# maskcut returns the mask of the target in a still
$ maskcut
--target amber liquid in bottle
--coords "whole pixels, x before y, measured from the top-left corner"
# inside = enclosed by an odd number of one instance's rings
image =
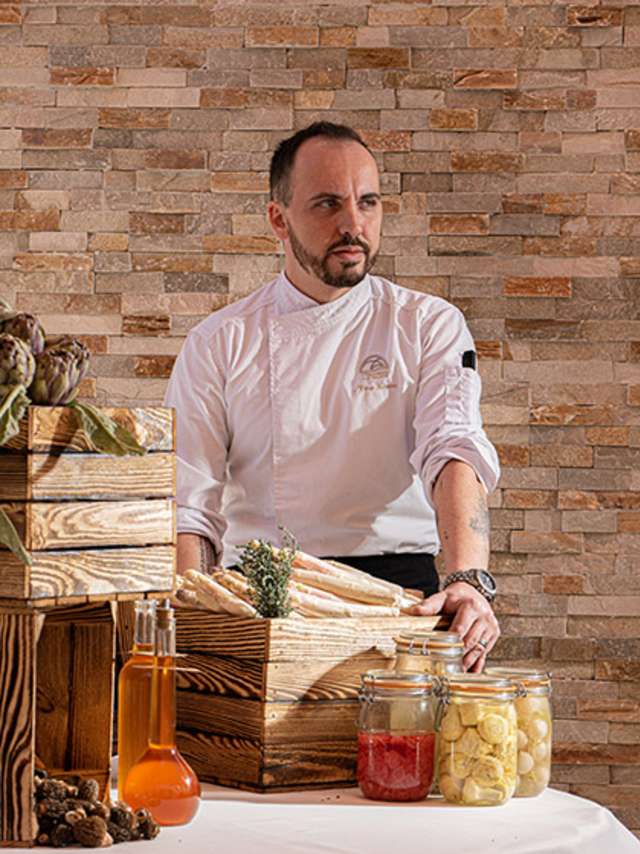
[[[146,751],[129,773],[124,782],[123,799],[133,810],[142,807],[147,808],[156,822],[162,826],[187,824],[195,815],[200,803],[200,784],[194,772],[178,751],[175,742],[176,702],[175,657],[175,625],[173,609],[163,604],[157,611],[156,650],[153,674],[150,741]]]
[[[118,796],[122,801],[124,781],[130,770],[146,750],[149,742],[152,679],[156,616],[156,602],[151,599],[135,602],[134,644],[131,657],[121,670],[118,686]]]

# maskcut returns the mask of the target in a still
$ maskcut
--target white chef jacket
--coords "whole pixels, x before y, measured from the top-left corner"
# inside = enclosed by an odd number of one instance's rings
[[[471,464],[488,492],[495,487],[499,474],[498,456],[483,431],[479,409],[481,385],[477,370],[462,366],[462,353],[475,348],[461,312],[443,299],[407,290],[370,274],[343,296],[321,305],[295,288],[283,274],[253,294],[209,316],[191,331],[175,364],[164,403],[177,409],[178,495],[178,531],[195,533],[210,539],[227,567],[236,561],[239,548],[255,537],[282,543],[281,525],[294,535],[301,549],[316,555],[368,555],[410,552],[438,553],[438,540],[431,493],[435,478],[447,460],[457,459]]]

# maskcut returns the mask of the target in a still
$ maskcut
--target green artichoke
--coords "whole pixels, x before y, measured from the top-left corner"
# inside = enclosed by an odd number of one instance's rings
[[[77,387],[87,371],[89,358],[89,352],[85,345],[67,335],[49,342],[41,354],[36,357],[36,367],[34,379],[27,392],[34,404],[44,405],[65,405],[74,400],[77,394]]]
[[[0,401],[4,400],[11,391],[18,385],[29,386],[33,379],[36,367],[35,359],[28,345],[22,340],[7,333],[0,333]]]
[[[45,348],[45,333],[38,319],[34,316],[25,312],[20,313],[2,314],[0,305],[0,332],[7,333],[24,341],[30,348],[36,358]]]

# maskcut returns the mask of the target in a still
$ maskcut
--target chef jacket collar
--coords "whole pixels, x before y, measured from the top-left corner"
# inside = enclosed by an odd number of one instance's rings
[[[340,321],[349,315],[357,311],[371,296],[371,278],[367,274],[363,280],[337,299],[327,303],[319,303],[296,288],[282,271],[276,283],[277,302],[283,315],[290,315],[302,312],[295,320],[296,324],[313,326],[329,324]]]

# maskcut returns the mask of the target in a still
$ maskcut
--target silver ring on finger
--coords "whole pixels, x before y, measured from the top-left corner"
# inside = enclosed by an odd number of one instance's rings
[[[488,642],[489,641],[484,638],[480,638],[477,643],[477,645],[482,647],[483,650],[487,650]]]

